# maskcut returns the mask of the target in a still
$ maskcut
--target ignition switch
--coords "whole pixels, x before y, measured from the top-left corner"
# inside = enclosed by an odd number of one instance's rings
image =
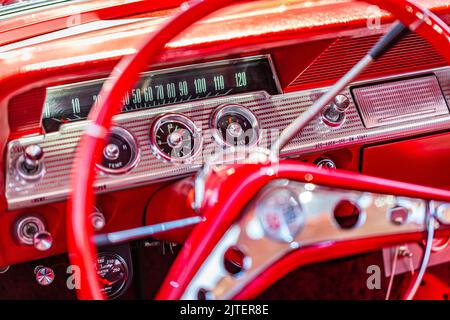
[[[46,230],[44,221],[39,217],[35,215],[28,215],[20,217],[16,223],[15,228],[15,236],[19,243],[26,245],[33,245],[37,250],[41,251],[45,251],[51,248],[53,241],[51,234]]]

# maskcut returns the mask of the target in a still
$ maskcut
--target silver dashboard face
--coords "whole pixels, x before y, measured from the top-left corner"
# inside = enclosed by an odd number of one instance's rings
[[[245,107],[255,115],[259,122],[260,137],[259,146],[268,147],[284,128],[309,107],[327,88],[315,89],[271,96],[264,92],[257,92],[216,98],[117,115],[114,119],[114,125],[125,129],[133,135],[139,147],[139,161],[132,169],[123,174],[113,175],[99,171],[95,186],[97,192],[107,192],[181,177],[195,172],[212,153],[224,147],[215,140],[211,127],[211,118],[218,107],[227,104],[239,104]],[[70,190],[69,184],[71,168],[77,144],[87,121],[62,126],[59,131],[40,136],[27,137],[9,142],[7,153],[6,192],[9,209],[22,208],[66,199]],[[346,121],[340,127],[329,127],[318,117],[313,121],[282,150],[281,156],[285,157],[308,153],[328,150],[351,145],[379,142],[432,132],[450,128],[450,115],[448,111],[436,113],[426,113],[421,117],[407,118],[377,127],[366,127],[363,122],[351,96],[350,88],[346,88],[342,93],[350,97],[351,103],[346,113]],[[202,152],[188,163],[171,163],[158,158],[152,151],[150,139],[150,130],[154,119],[168,113],[179,113],[191,119],[200,130],[203,138]],[[15,161],[22,153],[23,148],[31,144],[38,144],[44,149],[46,173],[39,181],[25,182],[15,171]],[[409,79],[424,75],[435,74],[448,106],[450,99],[450,67],[438,69],[377,80],[377,82],[405,78]],[[411,100],[419,110],[422,102],[419,94]],[[380,93],[379,99],[387,101],[386,110],[391,107],[385,93]],[[415,86],[417,93],[422,89],[420,83],[407,84]],[[359,86],[369,82],[353,84]]]

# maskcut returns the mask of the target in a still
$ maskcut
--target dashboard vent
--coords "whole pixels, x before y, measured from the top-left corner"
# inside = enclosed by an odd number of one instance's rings
[[[310,88],[311,86],[318,87],[331,85],[341,77],[359,61],[379,39],[380,35],[375,35],[366,37],[352,38],[346,37],[337,39],[325,50],[304,70],[300,74],[296,79],[289,84],[288,91]],[[446,66],[447,64],[444,58],[429,44],[419,36],[413,33],[407,36],[395,46],[383,57],[378,61],[371,65],[361,76],[358,80],[409,72],[415,70],[425,69]]]

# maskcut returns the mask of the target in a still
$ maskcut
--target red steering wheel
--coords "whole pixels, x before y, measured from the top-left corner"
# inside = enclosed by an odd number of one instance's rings
[[[84,132],[73,168],[72,183],[72,193],[69,205],[67,224],[68,248],[71,263],[81,268],[81,286],[77,293],[79,299],[104,299],[98,280],[94,265],[96,249],[91,240],[93,231],[87,217],[94,203],[94,194],[93,185],[96,173],[95,165],[100,159],[111,124],[113,116],[121,110],[121,98],[137,82],[139,73],[154,63],[168,42],[195,22],[221,8],[239,1],[233,0],[205,0],[191,2],[155,33],[148,36],[142,43],[135,54],[123,58],[102,88],[102,102],[94,106],[89,116],[92,122]],[[241,174],[229,176],[223,172],[218,172],[207,180],[206,187],[224,190],[223,195],[228,197],[220,208],[214,203],[205,203],[201,212],[207,217],[206,221],[195,228],[174,265],[158,296],[159,299],[176,299],[185,297],[184,293],[190,286],[192,279],[222,236],[232,224],[245,204],[252,200],[260,189],[275,178],[259,174],[265,165],[245,165],[237,168]],[[311,182],[310,176],[315,184],[320,183],[333,187],[353,189],[356,184],[359,189],[371,192],[450,202],[450,192],[400,183],[392,182],[386,188],[386,181],[347,173],[321,171],[302,165],[282,161],[276,177]],[[419,232],[401,233],[380,239],[371,238],[364,242],[359,241],[358,250],[348,250],[348,242],[345,250],[338,250],[339,244],[335,245],[332,251],[330,246],[298,250],[279,259],[274,263],[278,268],[268,268],[255,279],[249,279],[245,286],[235,286],[230,297],[245,298],[252,297],[294,267],[299,266],[297,253],[302,252],[302,263],[309,263],[319,260],[318,256],[330,258],[345,254],[352,254],[380,247],[381,242],[386,245],[408,240],[412,241],[420,239],[423,235]],[[366,2],[377,5],[390,12],[413,31],[418,33],[432,44],[446,59],[450,62],[450,32],[448,26],[432,13],[407,0],[370,0]]]

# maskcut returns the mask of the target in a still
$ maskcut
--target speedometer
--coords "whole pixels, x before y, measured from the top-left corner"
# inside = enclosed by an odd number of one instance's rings
[[[264,55],[234,59],[210,62],[148,72],[143,73],[133,89],[129,90],[122,99],[122,112],[129,112],[160,107],[184,102],[255,91],[265,91],[270,94],[282,93],[269,55]],[[46,132],[57,131],[61,125],[76,121],[85,120],[92,106],[102,100],[101,89],[106,79],[100,79],[47,88],[42,122]]]

